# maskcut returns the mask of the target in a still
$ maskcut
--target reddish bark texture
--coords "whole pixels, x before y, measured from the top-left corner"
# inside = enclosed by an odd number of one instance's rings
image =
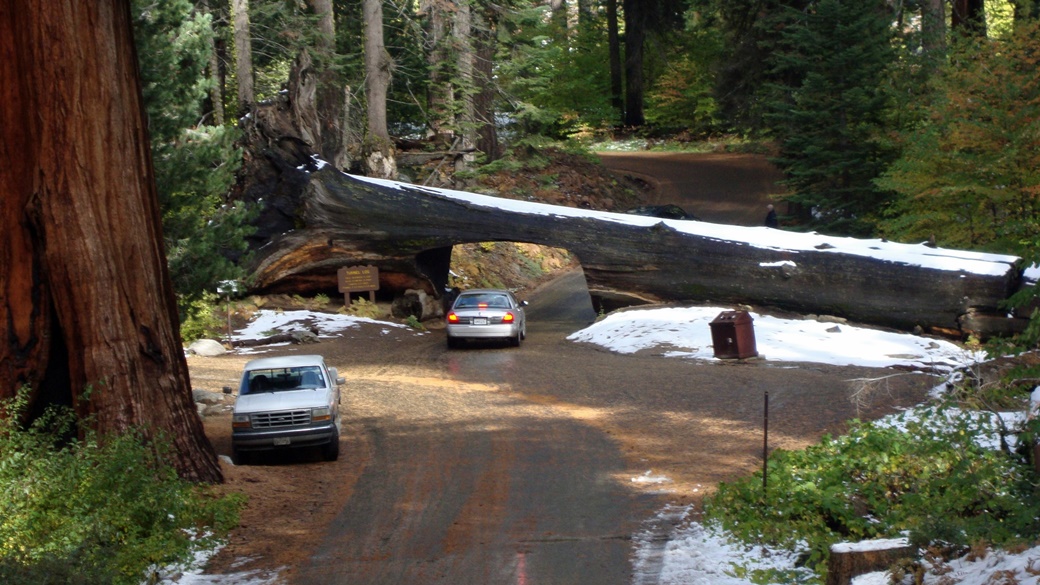
[[[162,247],[161,226],[127,1],[53,2],[46,0],[11,0],[0,5],[0,98],[5,105],[0,111],[0,279],[0,321],[5,341],[0,347],[0,397],[12,396],[21,386],[29,386],[35,407],[54,402],[71,402],[81,417],[93,416],[94,426],[104,434],[139,427],[148,435],[164,434],[174,443],[177,469],[184,478],[202,481],[221,481],[221,472],[192,400],[188,372],[177,330],[176,307]]]

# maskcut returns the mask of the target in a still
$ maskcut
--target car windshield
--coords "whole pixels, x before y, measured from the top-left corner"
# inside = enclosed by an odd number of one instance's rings
[[[241,394],[253,394],[258,393],[321,388],[327,387],[318,365],[297,367],[249,370],[245,372],[241,387]]]
[[[470,308],[497,308],[506,309],[510,307],[509,298],[503,294],[473,294],[460,296],[454,307],[461,309]]]

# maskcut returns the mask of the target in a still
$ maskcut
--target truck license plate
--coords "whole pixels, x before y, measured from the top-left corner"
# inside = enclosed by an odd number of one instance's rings
[[[275,438],[273,441],[274,446],[285,446],[290,445],[291,441],[290,438]]]
[[[473,320],[473,324],[476,325],[486,325],[487,323],[487,319],[485,318],[474,318]]]

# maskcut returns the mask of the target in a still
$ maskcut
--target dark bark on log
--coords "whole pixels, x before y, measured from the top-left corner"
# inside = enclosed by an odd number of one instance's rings
[[[998,306],[1020,285],[1020,271],[1010,262],[996,262],[997,275],[986,275],[960,270],[941,270],[826,250],[790,251],[750,246],[744,243],[685,233],[663,221],[642,227],[614,220],[632,216],[568,217],[546,205],[546,213],[510,212],[444,196],[434,190],[398,183],[400,188],[359,180],[327,166],[310,174],[294,169],[284,184],[308,182],[298,197],[297,217],[306,228],[277,234],[257,255],[253,273],[257,291],[287,292],[334,286],[336,269],[351,264],[379,265],[382,287],[416,289],[414,278],[426,280],[425,290],[439,296],[445,287],[452,245],[486,241],[519,241],[564,248],[579,257],[593,297],[608,305],[666,302],[750,303],[801,312],[842,316],[855,321],[899,328],[988,335],[1012,322]],[[777,264],[794,260],[795,266]]]

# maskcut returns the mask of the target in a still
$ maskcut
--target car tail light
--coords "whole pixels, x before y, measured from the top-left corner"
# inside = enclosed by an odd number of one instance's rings
[[[447,321],[450,323],[458,323],[459,319],[458,315],[453,312],[449,312],[447,316]]]
[[[484,302],[480,303],[478,303],[478,308],[481,309],[487,309],[488,307],[488,303]]]
[[[513,322],[515,318],[513,314],[510,312],[506,312],[502,317],[502,322],[505,323],[509,323]]]

